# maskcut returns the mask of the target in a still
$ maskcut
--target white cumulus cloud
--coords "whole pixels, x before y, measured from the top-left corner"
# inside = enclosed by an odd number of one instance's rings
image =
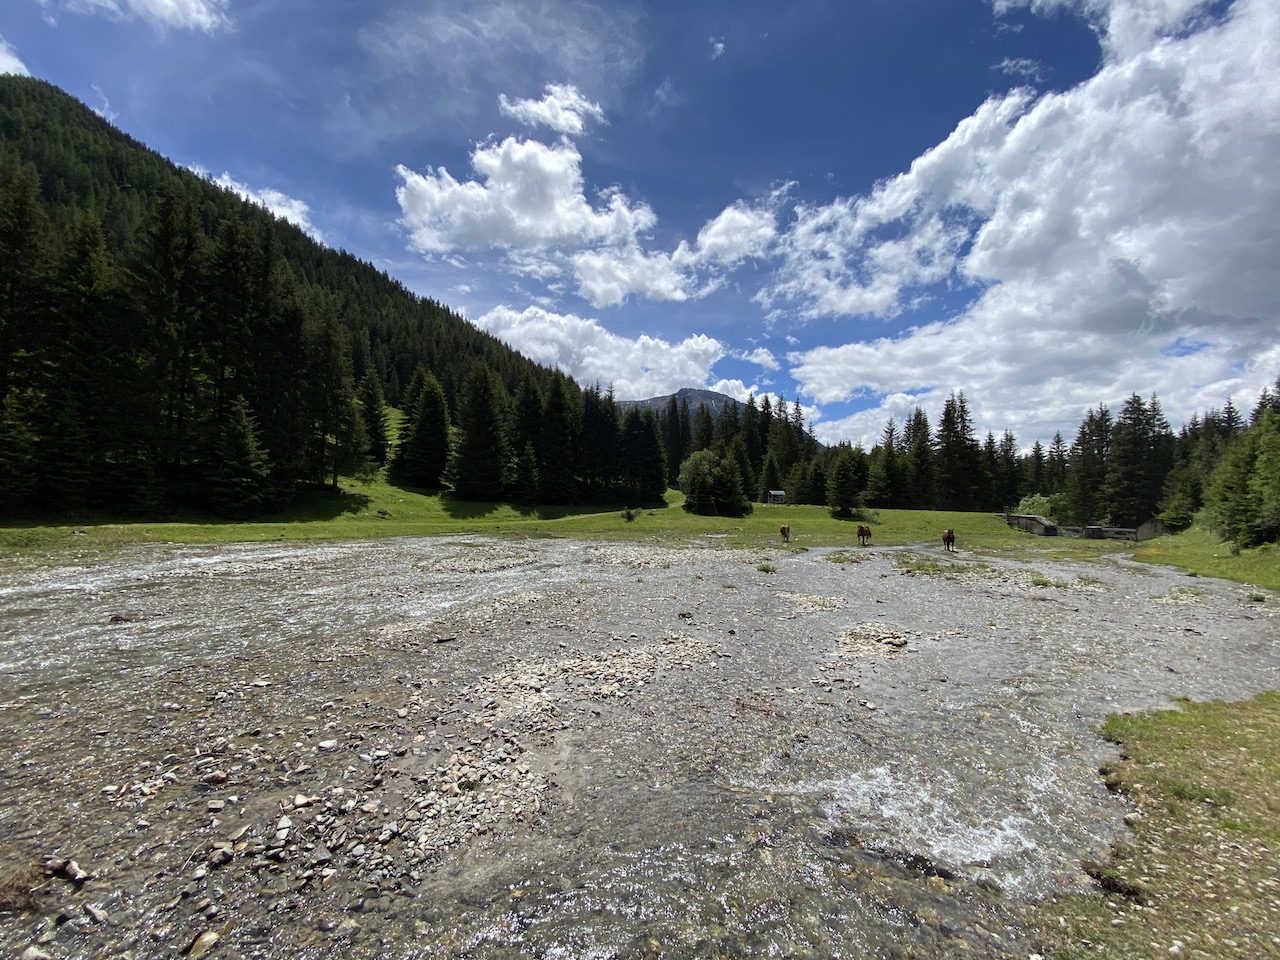
[[[587,198],[581,167],[582,158],[576,147],[566,139],[552,145],[510,137],[499,142],[478,146],[471,155],[472,167],[479,179],[459,181],[443,167],[418,173],[403,165],[396,167],[403,184],[395,191],[413,247],[421,252],[434,255],[456,249],[505,248],[515,250],[538,250],[554,247],[628,243],[655,224],[657,218],[646,204],[631,202],[617,190],[603,192],[595,205]]]
[[[269,211],[274,215],[296,225],[317,240],[323,242],[323,234],[311,221],[309,204],[272,188],[253,188],[236,180],[225,172],[218,177],[212,179],[214,183]]]
[[[1069,91],[1035,97],[1024,90],[990,100],[903,173],[863,197],[800,210],[780,244],[786,255],[776,284],[761,297],[771,305],[791,303],[805,316],[894,315],[941,281],[971,290],[970,302],[955,318],[927,323],[894,337],[822,347],[789,356],[804,390],[824,403],[847,399],[860,390],[882,395],[904,388],[936,405],[952,388],[967,386],[992,430],[1012,422],[1051,435],[1053,425],[1076,425],[1087,407],[1154,390],[1170,409],[1190,411],[1221,405],[1227,395],[1252,392],[1276,374],[1256,369],[1254,358],[1273,353],[1280,321],[1280,183],[1271,170],[1280,151],[1280,7],[1266,0],[1237,0],[1218,21],[1203,18],[1207,5],[1176,0],[1122,0],[1075,3],[1035,0],[1036,10],[1070,7],[1091,18],[1108,53],[1096,75]]]
[[[5,74],[29,76],[30,72],[18,56],[12,45],[0,37],[0,74]]]
[[[685,386],[707,384],[713,365],[727,354],[724,346],[716,339],[698,334],[676,343],[642,334],[631,339],[609,332],[597,320],[530,307],[520,311],[501,305],[475,320],[477,325],[539,363],[557,367],[580,383],[612,387],[618,399],[639,399],[670,394]]]
[[[499,100],[501,112],[529,126],[546,126],[557,132],[571,136],[579,136],[585,131],[586,121],[590,119],[601,123],[605,122],[605,115],[600,105],[588,100],[573,85],[547,84],[544,97],[540,100],[509,100],[505,94],[500,95]]]

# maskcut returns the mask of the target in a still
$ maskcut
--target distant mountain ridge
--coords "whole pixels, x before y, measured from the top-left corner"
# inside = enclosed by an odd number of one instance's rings
[[[739,409],[744,405],[733,397],[711,390],[692,388],[682,388],[673,394],[637,400],[616,400],[616,405],[623,411],[633,407],[652,410],[658,414],[664,413],[673,396],[677,406],[686,400],[691,413],[696,413],[700,405],[706,405],[714,420],[728,407]]]

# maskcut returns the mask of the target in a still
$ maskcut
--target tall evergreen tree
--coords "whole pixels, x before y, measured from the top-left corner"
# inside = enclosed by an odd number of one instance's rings
[[[903,505],[913,509],[930,509],[935,505],[936,491],[935,462],[932,431],[925,411],[917,405],[903,432],[903,444],[904,454],[903,471],[906,490]]]
[[[870,505],[881,507],[900,507],[904,488],[904,471],[897,448],[898,434],[896,422],[891,415],[882,433],[881,441],[871,453],[867,492],[867,500]]]
[[[858,474],[852,450],[846,447],[842,447],[835,460],[828,478],[827,495],[827,504],[835,516],[842,517],[850,516],[854,508],[859,506],[861,493]]]
[[[1060,431],[1055,433],[1048,452],[1044,494],[1051,495],[1061,493],[1065,490],[1068,462],[1068,448]]]
[[[626,496],[628,504],[639,505],[663,502],[666,490],[666,464],[662,449],[658,422],[653,412],[632,406],[628,409],[623,420],[621,438],[622,458],[626,471]]]
[[[375,371],[369,370],[360,382],[358,397],[361,418],[368,445],[369,455],[373,462],[380,465],[385,464],[388,458],[389,443],[387,413],[382,387]]]
[[[411,426],[401,438],[394,467],[394,474],[407,485],[434,489],[442,488],[451,450],[451,418],[442,386],[435,376],[424,371],[416,408],[416,417]]]
[[[973,510],[979,507],[978,492],[982,474],[981,461],[981,450],[974,434],[972,423],[964,393],[951,393],[945,402],[935,436],[936,450],[936,473],[938,488],[938,506],[945,510]]]
[[[1155,401],[1150,406],[1136,393],[1128,397],[1111,431],[1111,439],[1103,479],[1100,508],[1115,526],[1135,527],[1154,516],[1162,493],[1169,466],[1172,438]]]
[[[1031,494],[1048,495],[1047,475],[1048,467],[1047,455],[1041,442],[1038,438],[1033,444],[1031,451],[1025,459],[1023,466],[1023,487]]]
[[[714,439],[714,423],[710,409],[706,404],[702,402],[699,406],[694,418],[691,440],[691,453],[710,448]]]
[[[1096,412],[1091,408],[1086,414],[1068,454],[1065,488],[1064,518],[1066,522],[1081,525],[1094,524],[1105,520],[1105,506],[1099,494],[1107,474],[1112,432],[1112,417],[1106,405],[1100,405]]]
[[[662,418],[662,430],[663,442],[668,469],[668,486],[675,486],[678,482],[679,466],[686,455],[683,440],[688,431],[686,424],[682,430],[680,407],[673,393],[667,400]]]
[[[1001,510],[1005,509],[1014,510],[1021,499],[1023,487],[1023,470],[1017,440],[1011,431],[1005,430],[999,440],[994,492],[994,509]]]
[[[460,499],[486,502],[502,500],[509,477],[508,419],[508,401],[503,383],[481,362],[476,360],[465,383],[458,409],[459,438],[451,468],[455,493]]]
[[[323,317],[312,320],[304,331],[307,362],[306,412],[310,479],[315,484],[328,483],[334,490],[338,489],[340,476],[366,473],[369,462],[367,455],[368,442],[357,406],[352,378],[348,334],[332,314],[325,309]]]
[[[239,396],[225,408],[216,426],[215,456],[208,470],[209,502],[218,512],[236,519],[250,517],[259,511],[268,495],[269,461],[265,451],[258,443],[257,430],[246,400]]]

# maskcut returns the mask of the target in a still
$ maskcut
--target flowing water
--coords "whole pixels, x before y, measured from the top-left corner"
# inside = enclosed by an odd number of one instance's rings
[[[1236,698],[1280,686],[1276,600],[1245,588],[1120,561],[1023,564],[917,550],[757,550],[449,538],[332,545],[138,548],[109,558],[0,573],[0,868],[76,860],[93,878],[70,884],[53,872],[28,910],[0,913],[0,952],[19,954],[31,945],[53,957],[215,955],[254,957],[1029,957],[1037,948],[1021,921],[1027,906],[1058,892],[1090,888],[1083,862],[1105,859],[1127,812],[1097,774],[1115,753],[1094,731],[1109,712],[1168,706],[1172,697]]]

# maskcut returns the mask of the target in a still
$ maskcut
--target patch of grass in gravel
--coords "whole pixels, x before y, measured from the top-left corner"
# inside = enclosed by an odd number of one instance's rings
[[[1080,958],[1194,957],[1207,958],[1280,956],[1280,693],[1268,693],[1240,703],[1183,704],[1182,709],[1111,717],[1102,732],[1122,747],[1122,761],[1102,770],[1108,786],[1131,803],[1132,838],[1118,844],[1111,863],[1086,865],[1102,892],[1047,900],[1033,909],[1044,954],[1057,960]]]

